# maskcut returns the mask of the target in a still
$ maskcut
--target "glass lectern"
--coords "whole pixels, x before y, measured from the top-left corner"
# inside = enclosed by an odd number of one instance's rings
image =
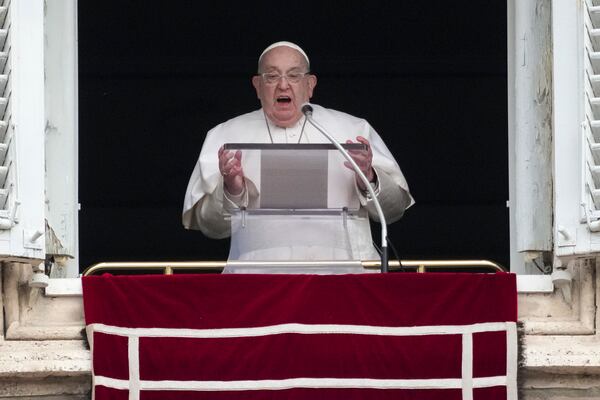
[[[231,228],[231,248],[225,272],[236,273],[344,273],[363,272],[353,239],[357,219],[367,219],[366,213],[361,213],[354,172],[344,166],[344,158],[332,144],[278,144],[232,143],[224,146],[229,150],[241,150],[248,197],[247,206],[230,208]],[[345,144],[347,150],[365,149],[363,144]]]

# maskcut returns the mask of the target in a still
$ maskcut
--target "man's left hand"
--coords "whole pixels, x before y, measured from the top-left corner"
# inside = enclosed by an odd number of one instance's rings
[[[358,143],[362,143],[366,146],[366,150],[352,150],[348,151],[349,154],[370,182],[375,180],[376,176],[372,166],[373,153],[369,141],[365,138],[361,136],[357,136],[356,139]],[[356,177],[356,181],[359,188],[364,191],[366,187],[364,183],[357,174]],[[347,161],[343,163],[348,169],[354,170],[350,162]],[[346,143],[351,144],[356,142],[347,139]]]

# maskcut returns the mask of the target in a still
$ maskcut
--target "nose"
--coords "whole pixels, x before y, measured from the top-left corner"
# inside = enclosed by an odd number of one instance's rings
[[[285,75],[283,77],[282,75],[278,81],[277,86],[282,89],[286,89],[289,85],[289,81],[288,83],[287,78]]]

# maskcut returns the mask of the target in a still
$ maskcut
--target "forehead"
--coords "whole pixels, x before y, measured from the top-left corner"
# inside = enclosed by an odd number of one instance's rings
[[[272,49],[263,55],[261,62],[261,69],[265,70],[272,69],[278,69],[283,71],[295,68],[306,68],[307,64],[306,60],[302,54],[296,50],[292,48],[284,46],[280,46]]]

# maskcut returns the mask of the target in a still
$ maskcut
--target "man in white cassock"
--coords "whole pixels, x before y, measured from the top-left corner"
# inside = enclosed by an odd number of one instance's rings
[[[230,211],[242,207],[251,207],[259,202],[260,190],[244,172],[242,151],[224,150],[224,143],[329,143],[327,139],[305,119],[300,107],[311,100],[318,78],[310,72],[309,58],[299,46],[290,42],[277,42],[267,47],[259,57],[257,74],[251,78],[262,108],[226,121],[209,131],[190,179],[185,196],[182,219],[185,229],[199,229],[210,238],[225,238],[231,235]],[[355,193],[360,203],[356,218],[350,218],[344,225],[300,219],[285,223],[276,218],[265,218],[248,225],[247,239],[243,248],[230,249],[230,258],[255,261],[376,260],[379,256],[373,244],[368,217],[378,220],[375,207],[362,180],[354,174],[349,163],[345,162],[346,169],[340,163],[339,174],[347,174],[351,179],[336,178],[330,179],[330,189]],[[396,161],[380,137],[366,120],[313,104],[313,117],[340,143],[363,143],[367,150],[349,152],[370,182],[380,203],[388,223],[398,220],[414,202],[405,179]],[[259,272],[281,272],[266,269]]]

